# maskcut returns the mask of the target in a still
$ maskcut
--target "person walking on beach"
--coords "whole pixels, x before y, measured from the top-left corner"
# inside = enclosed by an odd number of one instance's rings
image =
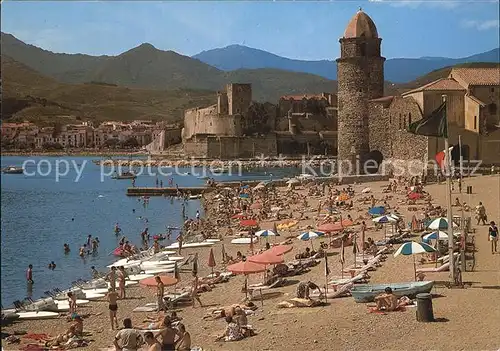
[[[126,298],[125,285],[125,281],[127,277],[127,274],[123,266],[120,266],[118,270],[119,291],[119,293],[120,299],[124,299]]]
[[[486,225],[487,223],[487,219],[486,210],[482,202],[481,203],[480,201],[478,206],[476,206],[476,213],[477,225],[479,225],[481,220],[483,223],[481,224]]]
[[[71,315],[77,312],[76,295],[71,292],[69,292],[67,293],[69,308],[69,314]]]
[[[203,307],[203,305],[201,301],[198,293],[198,289],[199,283],[197,274],[194,272],[193,271],[193,276],[194,278],[191,291],[191,296],[193,304],[192,306],[194,309],[195,305],[195,301],[197,301],[199,303],[200,307]]]
[[[31,285],[34,283],[33,278],[33,274],[32,269],[33,271],[33,265],[31,264],[30,263],[26,272],[26,276],[27,282],[30,286]]]
[[[179,234],[178,239],[177,237],[178,245],[178,254],[181,255],[182,246],[183,242],[183,235],[182,230]]]
[[[162,281],[160,276],[156,276],[155,279],[157,283],[157,300],[158,312],[164,310],[164,287],[165,287],[163,282]]]
[[[117,313],[118,306],[117,305],[118,294],[111,288],[109,289],[108,290],[107,297],[109,305],[109,313],[111,325],[111,329],[114,330],[115,324],[117,329],[118,329]]]
[[[106,279],[110,282],[110,288],[114,291],[116,291],[116,267],[112,266],[114,267],[111,267],[110,272],[106,275]]]
[[[497,244],[499,237],[499,231],[494,221],[492,221],[490,222],[489,233],[489,239],[491,242],[491,246],[492,254],[496,253],[497,251]]]

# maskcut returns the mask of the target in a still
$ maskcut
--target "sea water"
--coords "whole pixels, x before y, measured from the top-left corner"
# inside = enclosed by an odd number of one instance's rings
[[[32,176],[21,174],[1,174],[1,298],[3,307],[12,305],[13,301],[30,296],[37,298],[42,296],[43,292],[54,288],[67,289],[73,280],[91,278],[90,267],[94,266],[100,271],[105,271],[107,266],[117,259],[111,253],[121,237],[114,234],[114,224],[118,222],[123,234],[134,244],[140,245],[140,234],[147,226],[151,235],[166,232],[166,226],[182,227],[182,206],[184,202],[187,217],[194,218],[197,210],[202,211],[199,200],[185,201],[167,197],[151,197],[148,205],[144,206],[140,198],[126,196],[126,188],[131,186],[131,180],[115,180],[107,175],[101,182],[101,166],[92,163],[92,157],[1,157],[1,167],[20,166],[28,159],[34,161],[26,165],[25,171],[36,174]],[[217,180],[263,180],[298,174],[300,169],[275,169],[247,172],[242,175],[224,174],[213,178]],[[186,167],[171,176],[179,186],[202,186],[205,180]],[[79,247],[85,244],[88,234],[99,238],[100,244],[97,254],[87,256],[83,259],[78,255]],[[136,178],[136,186],[156,186],[156,176],[145,174]],[[57,180],[54,170],[57,162],[66,161],[70,164],[68,173]],[[33,287],[28,291],[25,274],[29,264],[33,265]],[[157,180],[162,180],[164,188],[168,186],[168,177],[159,175]],[[72,251],[66,255],[63,250],[63,243],[68,243]],[[48,270],[48,263],[55,261],[56,270]],[[81,177],[77,182],[78,170],[84,165]]]

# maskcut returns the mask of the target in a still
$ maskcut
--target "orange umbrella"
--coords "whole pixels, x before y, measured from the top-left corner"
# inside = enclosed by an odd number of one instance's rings
[[[171,286],[177,284],[178,280],[174,277],[165,275],[160,275],[161,280],[165,286]],[[155,277],[151,277],[141,280],[140,279],[140,284],[146,286],[156,286],[157,284]]]
[[[257,273],[264,272],[266,269],[264,265],[248,261],[242,261],[235,264],[229,265],[227,268],[228,271],[233,273],[236,274],[243,274],[245,275]]]
[[[208,266],[212,268],[212,272],[213,274],[213,269],[216,265],[215,259],[213,251],[213,247],[212,249],[211,247],[208,260]]]
[[[270,265],[279,264],[284,262],[283,256],[280,256],[276,255],[268,250],[260,254],[248,257],[248,261],[266,265]]]
[[[334,232],[343,230],[346,227],[353,225],[352,221],[348,219],[344,219],[340,222],[330,223],[326,223],[319,226],[318,226],[317,230],[319,231],[326,232]]]
[[[290,252],[293,248],[291,245],[277,245],[272,247],[268,250],[265,252],[272,252],[274,255],[279,256],[283,255],[286,253]]]

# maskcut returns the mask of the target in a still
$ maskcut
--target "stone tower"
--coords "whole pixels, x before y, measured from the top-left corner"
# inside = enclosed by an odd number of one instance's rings
[[[350,21],[345,30],[343,37],[339,40],[341,45],[341,54],[337,61],[338,97],[338,161],[350,161],[354,168],[358,157],[361,164],[361,171],[370,151],[369,146],[369,115],[368,104],[370,99],[382,97],[384,88],[384,64],[385,58],[381,56],[381,40],[378,36],[376,27],[371,18],[360,9]],[[342,173],[348,173],[345,167],[342,167]]]

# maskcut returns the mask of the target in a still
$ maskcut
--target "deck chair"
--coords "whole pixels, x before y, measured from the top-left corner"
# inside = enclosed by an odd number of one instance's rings
[[[353,283],[362,283],[367,281],[369,277],[366,271],[364,271],[350,278],[337,278],[332,280],[328,282],[328,284],[335,285],[343,285]]]
[[[438,258],[437,261],[441,263],[445,263],[449,261],[449,254]],[[454,254],[453,252],[453,256],[454,258],[458,257],[459,253],[455,252]]]
[[[446,263],[445,263],[439,267],[435,267],[431,268],[432,267],[424,268],[420,268],[415,271],[418,273],[428,273],[441,272],[448,271],[449,269],[450,263],[448,262]]]
[[[350,295],[350,291],[354,285],[354,283],[346,283],[348,284],[341,285],[338,289],[334,290],[329,290],[327,294],[326,292],[326,296],[328,299],[346,296]],[[314,291],[310,296],[310,297],[315,298],[320,298],[320,299],[325,297],[325,291],[317,292],[319,291]]]

